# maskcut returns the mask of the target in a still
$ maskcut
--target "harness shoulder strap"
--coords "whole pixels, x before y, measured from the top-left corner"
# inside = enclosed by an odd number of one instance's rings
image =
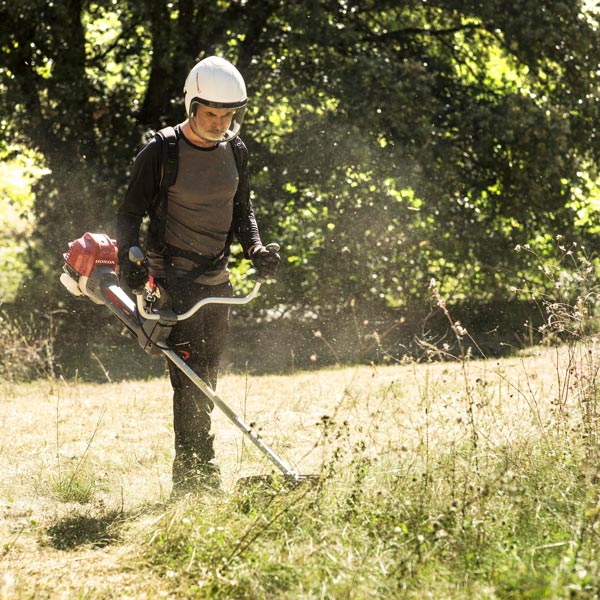
[[[177,133],[173,127],[166,127],[155,133],[155,138],[161,152],[160,157],[160,174],[159,187],[148,212],[151,217],[147,238],[148,248],[160,253],[164,251],[168,196],[168,189],[176,182],[178,167],[178,138]]]
[[[159,189],[155,202],[154,209],[158,208],[159,203],[165,210],[168,189],[175,183],[177,177],[178,165],[178,139],[176,131],[173,127],[169,126],[157,131],[156,138],[161,141],[162,149],[161,175]]]

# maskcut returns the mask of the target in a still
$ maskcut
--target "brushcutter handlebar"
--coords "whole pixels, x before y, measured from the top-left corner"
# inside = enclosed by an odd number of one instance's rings
[[[255,280],[253,289],[245,296],[241,297],[209,297],[202,299],[192,306],[188,311],[175,315],[178,322],[188,319],[204,306],[208,304],[216,304],[239,305],[247,304],[256,297],[262,284],[266,279],[259,277]],[[162,317],[161,312],[150,312],[146,309],[144,295],[141,294],[136,297],[138,313],[147,320],[159,321]],[[144,255],[140,248],[136,247],[132,247],[129,251],[129,259],[133,262],[144,259]],[[271,251],[278,252],[280,248],[277,243],[271,243],[266,247]]]
[[[240,305],[246,304],[256,297],[263,282],[257,280],[249,294],[243,297],[208,297],[199,301],[186,312],[176,315],[176,322],[188,319],[204,306],[208,304],[217,304]],[[145,305],[145,301],[143,295],[136,295],[138,313],[145,319],[157,321],[162,318],[161,312],[147,312]]]

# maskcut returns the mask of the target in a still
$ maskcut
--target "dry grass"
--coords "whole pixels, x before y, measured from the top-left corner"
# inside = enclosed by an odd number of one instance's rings
[[[158,570],[147,567],[141,552],[157,523],[174,510],[169,502],[172,437],[170,388],[167,379],[96,385],[60,381],[2,385],[0,400],[0,423],[3,433],[0,445],[0,598],[142,598],[175,597],[173,583]],[[363,455],[391,474],[400,453],[423,469],[450,448],[472,446],[471,460],[476,463],[505,448],[534,445],[552,429],[579,427],[580,416],[577,384],[565,380],[573,354],[550,349],[515,358],[492,361],[344,368],[279,376],[246,377],[242,375],[223,375],[218,392],[247,422],[256,423],[265,441],[303,473],[318,473],[339,454],[351,454],[360,442]],[[271,471],[270,465],[218,411],[213,422],[217,436],[216,449],[227,494],[232,494],[238,477]]]

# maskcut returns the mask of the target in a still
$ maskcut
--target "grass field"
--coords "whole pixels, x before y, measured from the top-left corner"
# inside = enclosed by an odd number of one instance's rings
[[[214,426],[225,494],[169,501],[172,446],[170,391],[167,379],[100,384],[51,380],[28,384],[3,384],[0,400],[0,598],[435,598],[597,598],[600,588],[598,556],[600,519],[596,348],[592,342],[581,346],[532,350],[526,355],[508,359],[332,369],[275,376],[223,375],[217,392],[248,422],[255,423],[265,441],[302,472],[322,475],[321,483],[288,490],[237,487],[236,481],[245,476],[272,472],[269,464],[221,414],[215,413]]]

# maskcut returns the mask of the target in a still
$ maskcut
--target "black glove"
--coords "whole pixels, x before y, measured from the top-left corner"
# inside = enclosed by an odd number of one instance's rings
[[[146,259],[135,261],[130,260],[127,254],[124,255],[120,262],[120,279],[130,288],[132,292],[141,292],[149,277],[149,273],[148,264]]]
[[[280,262],[280,256],[277,251],[279,247],[272,246],[270,245],[266,247],[261,245],[256,247],[253,250],[250,257],[255,268],[260,276],[266,279],[274,277]]]

